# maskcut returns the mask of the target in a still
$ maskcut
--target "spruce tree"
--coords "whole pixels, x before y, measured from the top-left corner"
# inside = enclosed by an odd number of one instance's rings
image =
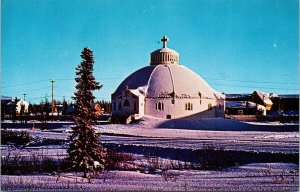
[[[99,90],[102,86],[95,79],[93,75],[93,69],[94,61],[93,52],[88,48],[84,48],[81,54],[82,62],[77,66],[76,71],[76,76],[75,80],[77,84],[73,99],[75,101],[74,120],[76,126],[72,127],[73,132],[70,137],[72,141],[67,151],[68,153],[68,159],[75,170],[81,171],[84,173],[83,177],[87,177],[87,173],[95,170],[94,164],[97,166],[97,171],[102,171],[104,167],[106,152],[104,148],[100,145],[99,137],[96,133],[92,126],[96,124],[96,118],[94,106],[94,101],[93,90]]]

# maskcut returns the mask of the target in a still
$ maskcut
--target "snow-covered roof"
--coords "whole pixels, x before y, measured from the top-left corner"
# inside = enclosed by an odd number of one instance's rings
[[[225,99],[225,94],[223,94],[219,92],[214,90],[214,92],[215,98],[220,99]]]
[[[144,94],[145,97],[152,98],[166,98],[170,97],[181,98],[201,98],[224,99],[224,95],[214,90],[198,75],[189,69],[179,64],[179,54],[175,51],[166,47],[168,39],[165,35],[161,40],[163,43],[163,47],[151,53],[151,61],[150,66],[145,67],[138,70],[127,77],[119,86],[113,94],[112,96],[121,95],[125,89],[135,90],[139,90],[140,93]]]
[[[281,98],[298,98],[299,100],[299,94],[291,94],[287,95],[277,95]]]
[[[270,98],[270,94],[265,92],[257,91],[255,91],[260,98],[265,104],[271,105],[274,103],[270,100],[269,96]]]
[[[228,99],[234,99],[241,98],[245,98],[250,96],[250,94],[225,94],[225,97]]]
[[[274,93],[271,93],[270,96],[270,98],[278,98],[280,96]]]
[[[139,97],[139,96],[143,95],[141,91],[137,89],[129,89],[130,92],[135,95]]]
[[[188,68],[181,65],[152,65],[140,69],[133,73],[124,80],[116,90],[113,95],[121,95],[128,85],[128,89],[141,89],[145,90],[145,96],[151,98],[162,97],[174,93],[176,97],[199,97],[199,92],[202,98],[224,98],[221,93],[219,93],[214,90],[199,76]]]
[[[1,100],[12,100],[12,97],[6,96],[1,95]]]
[[[228,108],[247,108],[248,105],[248,108],[254,108],[258,107],[259,108],[264,107],[264,106],[257,104],[253,102],[247,101],[226,101],[225,103],[225,107]]]

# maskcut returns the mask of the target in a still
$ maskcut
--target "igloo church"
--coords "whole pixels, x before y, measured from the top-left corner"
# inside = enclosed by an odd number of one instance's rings
[[[150,58],[150,65],[144,67],[134,72],[125,79],[111,96],[112,108],[112,119],[123,120],[129,119],[133,120],[142,119],[145,115],[158,118],[171,119],[181,118],[191,116],[199,118],[220,117],[224,117],[224,104],[225,96],[211,88],[206,81],[194,72],[186,67],[180,64],[179,59],[179,53],[167,47],[168,38],[165,35],[161,40],[163,44],[163,47],[151,53]]]

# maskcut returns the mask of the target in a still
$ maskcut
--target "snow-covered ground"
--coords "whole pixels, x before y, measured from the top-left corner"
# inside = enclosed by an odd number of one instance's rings
[[[290,153],[299,153],[299,130],[293,131],[289,130],[290,124],[286,125],[282,124],[278,125],[273,122],[267,123],[268,122],[260,123],[256,122],[254,126],[249,122],[243,122],[222,118],[192,119],[190,121],[193,125],[192,129],[177,128],[180,127],[186,126],[186,120],[178,120],[175,128],[170,125],[170,127],[160,128],[161,124],[174,124],[169,120],[160,119],[149,117],[145,117],[145,120],[130,125],[114,124],[107,124],[95,126],[96,131],[102,133],[101,140],[104,143],[109,143],[126,145],[147,146],[167,147],[178,148],[201,149],[205,145],[209,144],[229,150],[265,152]],[[24,130],[28,131],[32,136],[36,137],[58,139],[67,139],[71,131],[71,124],[62,124],[60,128],[55,129],[43,130],[36,129],[35,131],[28,129],[14,129],[19,131]],[[222,126],[224,130],[227,129],[227,131],[219,130],[214,130],[213,127],[217,127]],[[277,126],[284,127],[279,132],[274,130]],[[236,129],[246,129],[243,131],[236,131]],[[62,148],[66,148],[66,146],[62,146]],[[284,126],[287,126],[285,131]],[[299,125],[292,125],[297,127]]]
[[[69,191],[78,190],[109,190],[164,191],[168,190],[177,191],[259,191],[281,191],[285,190],[292,191],[298,190],[299,184],[299,166],[291,163],[254,163],[220,170],[210,171],[188,170],[169,170],[165,172],[161,171],[155,174],[147,174],[134,171],[109,171],[97,176],[93,176],[90,184],[87,179],[83,179],[77,174],[69,173],[55,174],[33,175],[1,175],[1,190],[65,190]],[[237,151],[249,151],[275,153],[299,154],[299,124],[295,123],[283,124],[276,122],[243,122],[221,118],[199,119],[186,119],[168,120],[146,117],[144,120],[129,125],[113,124],[102,124],[95,126],[96,131],[101,133],[101,143],[109,144],[169,148],[192,149],[201,149],[208,144],[228,150]],[[52,158],[65,158],[67,145],[25,146],[19,148],[2,145],[1,150],[2,157],[10,155],[21,155],[29,158],[33,155],[40,156],[52,156]],[[37,139],[58,139],[67,141],[71,131],[72,124],[68,123],[56,123],[59,127],[43,130],[37,129],[33,130],[16,128],[11,129],[17,131],[27,130],[29,134]]]
[[[79,174],[70,173],[35,175],[1,175],[1,188],[6,191],[11,190],[17,190],[62,191],[138,191],[299,191],[299,174],[298,165],[293,164],[273,163],[255,163],[242,166],[232,167],[227,169],[216,171],[179,170],[170,170],[164,171],[154,174],[147,174],[134,171],[113,171],[105,172],[97,176],[92,176],[90,180],[81,178]]]

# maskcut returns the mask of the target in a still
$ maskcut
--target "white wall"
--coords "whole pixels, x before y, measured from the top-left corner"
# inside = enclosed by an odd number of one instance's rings
[[[171,119],[178,118],[179,118],[192,115],[197,114],[201,117],[209,117],[224,116],[224,101],[223,99],[223,104],[221,100],[217,102],[216,99],[201,99],[201,103],[200,104],[200,99],[195,98],[175,99],[175,103],[173,105],[172,103],[172,99],[170,98],[164,98],[154,99],[146,98],[145,110],[145,114],[151,116],[161,118],[167,118],[167,115],[171,115]],[[155,104],[159,102],[164,103],[164,110],[162,111],[157,110],[156,111]],[[193,107],[192,106],[192,110],[186,110],[185,108],[185,104],[187,103],[192,103]],[[219,110],[219,105],[217,104],[221,104],[221,110]],[[210,111],[208,107],[210,103],[211,105]]]
[[[138,114],[138,115],[140,118],[144,116],[144,97],[145,96],[141,95],[138,97],[132,94],[127,95],[129,96],[122,95],[122,97],[119,96],[114,98],[113,96],[112,99],[112,114],[123,115],[129,115]],[[124,107],[124,103],[126,99],[129,101],[130,106],[126,107],[125,105]],[[136,104],[136,110],[134,110],[134,104]],[[119,104],[121,104],[121,108],[119,111]],[[114,106],[114,102],[116,106],[115,108]]]

